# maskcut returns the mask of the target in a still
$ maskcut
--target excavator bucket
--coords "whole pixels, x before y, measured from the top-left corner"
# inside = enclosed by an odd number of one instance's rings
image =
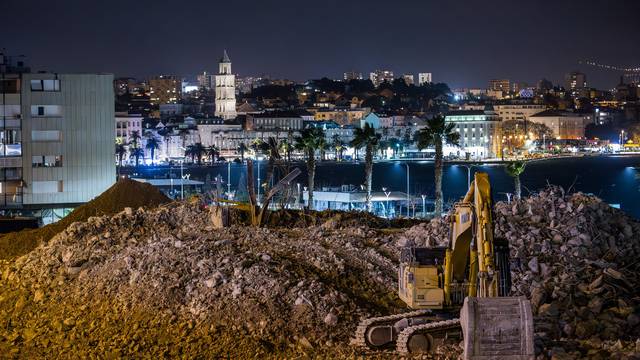
[[[524,297],[503,297],[487,298],[467,297],[461,310],[460,319],[464,340],[464,359],[475,359],[484,360],[497,359],[528,360],[535,358],[534,347],[533,320],[530,302]]]

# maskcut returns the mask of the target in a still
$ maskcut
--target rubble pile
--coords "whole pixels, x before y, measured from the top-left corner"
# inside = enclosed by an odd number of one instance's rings
[[[137,208],[141,206],[157,206],[171,201],[163,193],[151,185],[128,179],[121,179],[99,196],[76,209],[59,221],[37,229],[29,229],[0,236],[0,259],[10,259],[27,253],[43,242],[47,241],[73,223],[79,221],[85,221],[92,216],[110,214],[114,214],[127,207]]]
[[[498,202],[494,209],[495,237],[508,239],[511,249],[512,294],[516,296],[525,295],[532,301],[537,351],[546,356],[574,358],[620,356],[632,353],[640,354],[640,240],[640,223],[595,197],[580,193],[566,194],[561,187],[549,187],[534,196],[510,203]],[[411,241],[417,244],[435,245],[446,234],[446,221],[440,220],[410,228],[398,241],[399,246]]]
[[[77,222],[32,252],[0,267],[0,353],[35,358],[63,352],[74,359],[107,353],[120,358],[142,353],[153,357],[189,355],[195,357],[232,356],[230,358],[332,353],[352,354],[347,342],[361,317],[397,312],[405,308],[395,295],[397,252],[392,238],[367,227],[357,226],[337,230],[327,226],[299,228],[256,228],[241,226],[213,229],[208,211],[197,202],[168,204],[152,210],[127,208],[116,215],[91,217],[85,222]]]

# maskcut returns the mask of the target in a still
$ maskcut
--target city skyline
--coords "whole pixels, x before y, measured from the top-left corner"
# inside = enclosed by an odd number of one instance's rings
[[[450,4],[417,3],[391,4],[382,1],[329,2],[306,4],[304,9],[287,2],[277,6],[255,2],[239,4],[210,4],[195,0],[181,7],[146,2],[97,4],[69,1],[62,6],[35,0],[18,2],[11,0],[2,5],[0,16],[7,30],[0,46],[15,54],[25,54],[35,69],[59,72],[104,72],[122,76],[146,77],[158,74],[194,75],[204,70],[214,71],[221,52],[226,48],[234,61],[234,70],[241,76],[266,74],[276,78],[287,78],[298,81],[325,76],[339,80],[344,72],[353,70],[366,74],[377,69],[390,69],[397,74],[431,72],[435,82],[446,82],[452,87],[485,87],[489,79],[504,78],[532,85],[543,77],[561,85],[565,73],[576,70],[586,73],[590,87],[611,88],[618,82],[619,73],[579,64],[578,60],[595,60],[601,63],[622,66],[636,66],[640,61],[640,49],[631,45],[640,27],[631,17],[640,9],[640,3],[620,1],[603,8],[595,1],[584,1],[578,6],[572,1],[545,2],[544,7],[537,4],[516,4],[500,1],[490,7],[469,2]],[[26,17],[11,16],[29,8],[40,9]],[[386,14],[382,18],[366,14]],[[161,21],[169,16],[172,21]]]

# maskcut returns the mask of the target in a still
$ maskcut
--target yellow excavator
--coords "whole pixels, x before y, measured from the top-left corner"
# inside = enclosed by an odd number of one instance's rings
[[[386,349],[393,348],[400,353],[432,352],[440,345],[450,342],[458,343],[463,339],[464,359],[534,359],[532,312],[529,301],[523,297],[508,297],[511,285],[508,244],[505,240],[495,239],[492,212],[491,190],[488,174],[477,172],[471,185],[463,200],[455,205],[454,213],[450,217],[450,235],[447,247],[407,247],[402,249],[400,258],[398,294],[412,311],[406,313],[363,320],[357,327],[354,341],[357,346],[370,349]]]

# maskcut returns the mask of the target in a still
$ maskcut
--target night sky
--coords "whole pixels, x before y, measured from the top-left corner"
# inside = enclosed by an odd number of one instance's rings
[[[204,70],[215,71],[223,49],[227,49],[233,62],[233,71],[241,76],[266,74],[272,77],[299,80],[323,77],[341,78],[343,72],[352,69],[366,74],[376,68],[389,68],[397,74],[432,72],[436,82],[447,82],[453,87],[485,87],[489,78],[503,78],[535,84],[542,76],[560,84],[565,73],[575,69],[587,72],[589,85],[608,89],[617,83],[619,74],[577,64],[579,59],[594,59],[602,63],[626,66],[640,66],[640,0],[600,1],[596,0],[490,1],[466,0],[448,1],[410,0],[275,1],[263,0],[105,1],[83,0],[0,0],[0,47],[12,54],[25,54],[34,69],[61,72],[106,72],[121,76],[144,76],[167,73],[190,77]]]

